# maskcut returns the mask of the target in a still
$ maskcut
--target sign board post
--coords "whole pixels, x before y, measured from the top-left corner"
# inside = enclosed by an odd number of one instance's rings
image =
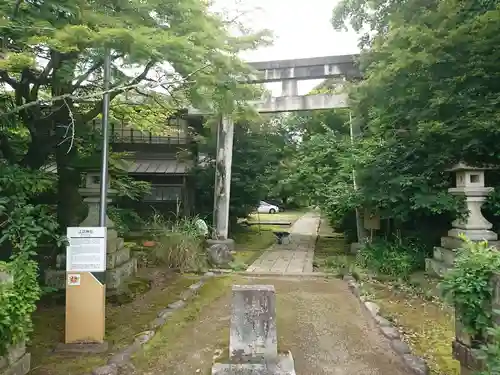
[[[65,344],[80,343],[103,343],[105,327],[105,292],[106,252],[107,232],[105,227],[68,227],[67,232],[68,244],[66,254],[66,309]]]

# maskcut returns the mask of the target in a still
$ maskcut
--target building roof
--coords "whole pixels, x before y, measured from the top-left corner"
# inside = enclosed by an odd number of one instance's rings
[[[129,163],[128,172],[130,174],[149,174],[162,175],[166,174],[173,175],[184,175],[188,173],[191,167],[190,163],[174,159],[170,160],[160,159],[136,159],[134,160],[127,160],[128,165]]]
[[[129,159],[125,161],[127,173],[134,175],[135,174],[158,175],[187,175],[192,166],[191,163],[174,159]],[[57,167],[54,163],[41,168],[44,170],[51,173],[57,173]]]

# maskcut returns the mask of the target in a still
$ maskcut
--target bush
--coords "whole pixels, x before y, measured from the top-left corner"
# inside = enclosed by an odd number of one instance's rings
[[[473,242],[465,239],[464,249],[460,249],[455,260],[454,268],[447,273],[440,285],[444,296],[450,303],[454,305],[460,321],[474,339],[481,340],[485,339],[488,335],[488,329],[493,326],[491,303],[493,292],[493,286],[491,282],[494,273],[500,271],[500,252],[494,248],[488,246],[487,242]]]
[[[396,238],[394,241],[380,240],[365,245],[357,254],[357,263],[362,267],[375,272],[378,274],[405,279],[407,279],[413,272],[423,268],[425,263],[425,250],[423,246],[417,242],[412,240],[403,240]]]
[[[204,269],[207,265],[207,255],[204,247],[205,240],[196,224],[197,217],[193,218],[179,218],[174,221],[168,221],[159,215],[154,215],[148,226],[153,234],[156,244],[152,249],[152,256],[155,261],[171,268],[179,269],[182,271],[198,271]]]
[[[36,262],[28,259],[26,255],[19,255],[10,262],[0,262],[0,272],[4,272],[12,277],[12,283],[6,282],[0,284],[0,356],[3,356],[10,345],[15,345],[23,341],[27,341],[33,328],[32,324],[31,315],[36,309],[35,303],[38,301],[41,291],[37,281],[38,273],[38,267]]]

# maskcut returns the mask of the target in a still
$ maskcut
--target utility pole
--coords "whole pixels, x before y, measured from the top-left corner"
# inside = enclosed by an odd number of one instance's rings
[[[103,71],[104,70],[103,78],[104,90],[103,101],[102,124],[102,160],[101,165],[100,188],[100,200],[99,223],[99,227],[106,227],[106,221],[107,198],[108,182],[108,133],[110,97],[110,93],[108,92],[110,84],[110,72],[111,68],[110,51],[107,47],[105,51]]]

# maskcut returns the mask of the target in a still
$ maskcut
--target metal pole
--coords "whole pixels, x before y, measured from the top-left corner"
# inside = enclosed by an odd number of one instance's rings
[[[100,189],[100,201],[99,222],[99,226],[102,227],[106,226],[107,193],[108,183],[108,135],[109,113],[110,95],[108,91],[110,84],[110,73],[111,67],[110,54],[110,50],[106,48],[104,59],[104,73],[103,77],[104,89],[103,101],[102,124],[102,159],[101,166]]]

